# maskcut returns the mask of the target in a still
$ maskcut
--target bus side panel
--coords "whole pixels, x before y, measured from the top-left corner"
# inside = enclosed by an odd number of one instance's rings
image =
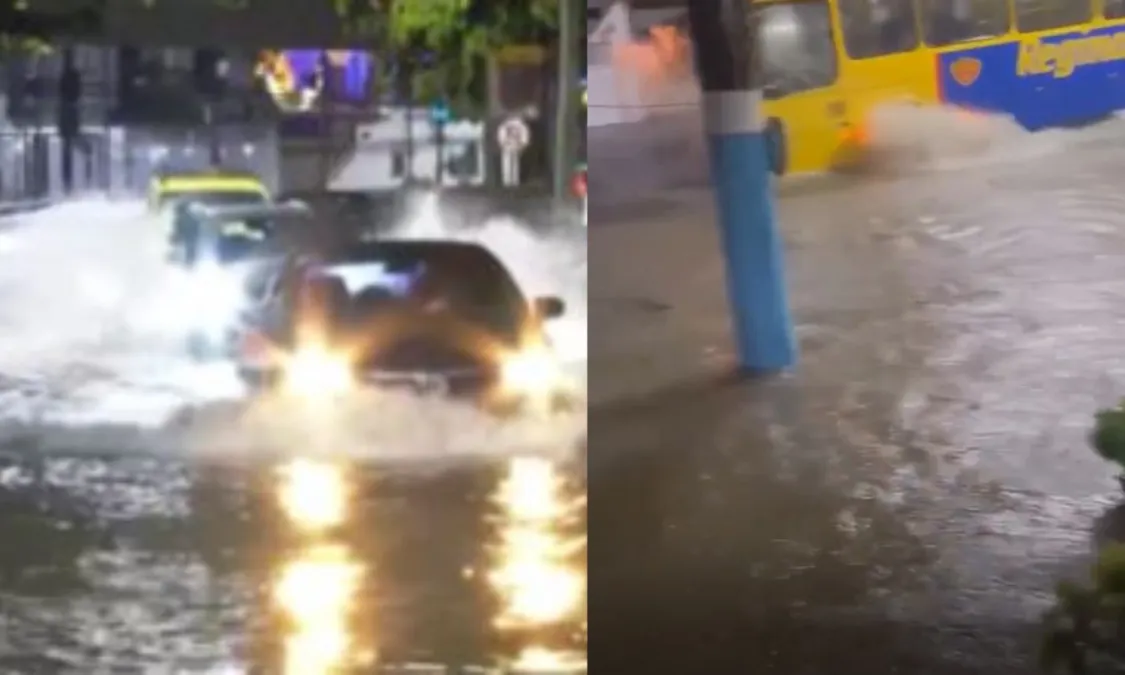
[[[1125,110],[1125,59],[1120,59],[1106,64],[1106,84],[1102,94],[1111,111]],[[1125,22],[1107,26],[1104,30],[1107,34],[1119,36],[1125,32]],[[1118,37],[1119,40],[1125,39],[1125,37]]]
[[[831,87],[793,94],[777,101],[766,101],[766,113],[784,120],[787,132],[790,169],[793,173],[816,172],[847,167],[860,160],[868,137],[871,112],[879,106],[889,104],[932,104],[938,101],[937,84],[933,75],[932,56],[919,50],[910,53],[859,60],[846,60],[841,65],[841,74],[837,83]]]
[[[1036,114],[1030,101],[1023,100],[1037,92],[1024,86],[1016,76],[1015,65],[1019,47],[1017,43],[1008,42],[950,50],[936,55],[937,81],[942,102],[974,110],[1011,114],[1026,128]]]
[[[1115,58],[1116,53],[1102,43],[1089,41],[1106,40],[1125,31],[1125,26],[1112,26],[1088,31],[1068,31],[1045,36],[1023,38],[1025,43],[1009,42],[972,48],[951,50],[938,55],[938,74],[943,100],[953,104],[1011,114],[1024,128],[1031,130],[1080,124],[1095,121],[1125,106],[1125,59]]]
[[[835,86],[796,93],[777,100],[764,101],[763,112],[767,118],[777,118],[783,125],[787,154],[786,163],[788,173],[808,173],[828,170],[836,164],[841,142],[846,129],[846,106],[841,90]]]
[[[846,61],[844,82],[850,110],[854,113],[853,123],[864,125],[872,110],[879,105],[904,103],[930,105],[938,101],[937,84],[933,76],[932,58],[927,51],[920,49],[908,53],[858,60]]]
[[[1092,30],[1064,32],[1041,38],[1038,43],[1050,46],[1059,54],[1046,73],[1030,75],[1023,78],[1029,85],[1046,89],[1053,88],[1058,92],[1048,123],[1052,125],[1073,125],[1099,120],[1119,108],[1114,89],[1119,88],[1114,73],[1120,72],[1125,55],[1125,29],[1120,26],[1107,26]],[[1063,67],[1069,61],[1071,67]]]

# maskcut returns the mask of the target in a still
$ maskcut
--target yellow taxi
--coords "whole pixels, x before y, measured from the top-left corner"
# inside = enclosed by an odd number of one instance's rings
[[[194,173],[172,173],[154,176],[150,183],[148,191],[148,204],[151,212],[160,213],[173,203],[185,198],[211,204],[252,204],[272,201],[270,191],[261,179],[254,174],[219,170]]]
[[[148,208],[150,213],[159,219],[166,240],[171,240],[177,216],[176,205],[186,201],[211,206],[250,206],[270,203],[272,199],[269,189],[259,177],[251,173],[223,170],[219,169],[200,172],[172,172],[154,176],[150,182],[148,193]]]

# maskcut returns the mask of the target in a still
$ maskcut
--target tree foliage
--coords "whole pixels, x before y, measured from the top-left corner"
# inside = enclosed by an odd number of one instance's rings
[[[423,100],[440,96],[448,98],[455,107],[467,112],[478,112],[484,97],[483,73],[487,59],[499,49],[510,45],[543,43],[557,28],[558,0],[390,0],[385,7],[388,14],[388,41],[401,59],[412,61],[417,97]]]
[[[442,50],[456,43],[465,51],[480,57],[491,50],[507,45],[541,41],[544,35],[556,27],[559,0],[393,0],[390,5],[390,37],[397,47],[419,46],[425,49]]]
[[[1090,583],[1085,585],[1070,583],[1060,584],[1056,592],[1056,604],[1046,615],[1044,640],[1041,647],[1041,665],[1046,672],[1074,675],[1091,675],[1104,672],[1120,672],[1125,666],[1125,545],[1115,544],[1102,552],[1092,570]]]
[[[1125,402],[1121,402],[1117,407],[1099,411],[1096,415],[1094,428],[1090,435],[1090,443],[1095,452],[1105,459],[1125,468]]]

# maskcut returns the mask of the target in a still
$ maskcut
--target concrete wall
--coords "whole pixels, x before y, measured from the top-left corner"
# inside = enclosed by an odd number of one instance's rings
[[[663,115],[655,115],[639,122],[588,128],[589,199],[591,208],[628,206],[633,203],[648,202],[661,197],[664,191],[709,185],[709,172],[699,113],[694,111]]]
[[[588,34],[590,69],[588,80],[589,106],[587,136],[587,155],[590,206],[597,221],[599,209],[623,207],[658,201],[667,190],[708,185],[709,174],[698,106],[700,95],[689,63],[678,61],[661,66],[655,61],[639,58],[646,47],[634,39],[636,34],[644,34],[650,27],[668,24],[683,15],[682,7],[654,10],[632,10],[618,1],[603,15],[597,27]]]

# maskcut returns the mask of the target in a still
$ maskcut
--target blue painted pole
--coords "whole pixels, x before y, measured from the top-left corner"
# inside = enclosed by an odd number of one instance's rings
[[[798,356],[790,314],[784,267],[784,246],[775,222],[764,120],[761,111],[761,86],[756,44],[749,0],[689,0],[688,7],[697,73],[701,85],[704,126],[708,137],[711,171],[725,261],[728,295],[741,368],[754,373],[773,373],[795,365]]]

